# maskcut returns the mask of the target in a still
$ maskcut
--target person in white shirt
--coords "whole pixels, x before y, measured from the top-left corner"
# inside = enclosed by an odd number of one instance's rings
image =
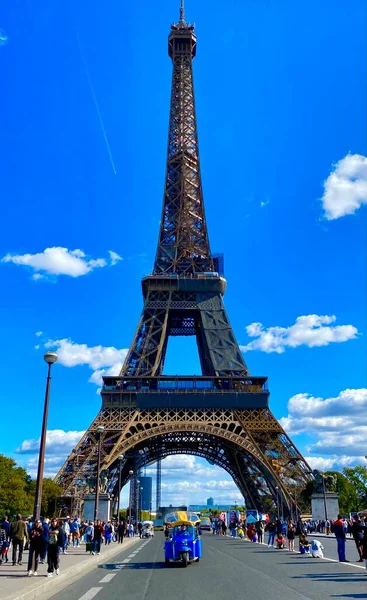
[[[324,548],[321,543],[321,542],[315,539],[313,539],[311,545],[311,554],[313,558],[323,558],[324,556],[323,552]]]

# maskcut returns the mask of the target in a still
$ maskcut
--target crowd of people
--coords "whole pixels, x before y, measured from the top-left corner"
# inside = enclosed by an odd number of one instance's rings
[[[125,537],[142,536],[142,524],[139,522],[135,524],[124,521],[88,521],[82,522],[77,517],[73,518],[58,519],[54,518],[33,521],[33,519],[24,520],[19,514],[12,523],[6,514],[0,524],[0,564],[7,563],[14,566],[23,564],[23,552],[28,549],[28,557],[27,566],[28,576],[37,576],[39,564],[47,563],[47,577],[60,574],[60,555],[67,554],[69,548],[80,548],[82,539],[84,541],[86,550],[92,555],[99,555],[103,544],[108,545],[113,542],[122,543]]]
[[[346,538],[348,534],[353,538],[359,557],[358,562],[364,562],[367,569],[367,517],[363,520],[357,515],[352,519],[345,519],[339,514],[337,520],[314,521],[290,520],[286,522],[277,519],[266,522],[260,520],[252,523],[246,523],[246,521],[234,521],[227,526],[223,521],[215,518],[211,520],[211,529],[213,534],[225,536],[228,528],[230,532],[230,536],[234,538],[247,539],[255,543],[267,543],[268,548],[273,547],[277,549],[287,549],[292,552],[296,551],[302,554],[307,554],[315,558],[324,558],[322,542],[316,539],[308,540],[307,535],[317,533],[336,536],[338,556],[340,562],[349,562],[346,556]],[[295,548],[296,538],[299,546]]]

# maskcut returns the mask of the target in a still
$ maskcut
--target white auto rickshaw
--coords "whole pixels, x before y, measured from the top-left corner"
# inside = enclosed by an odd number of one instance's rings
[[[142,536],[143,538],[147,538],[154,537],[154,525],[153,521],[147,520],[142,522]]]

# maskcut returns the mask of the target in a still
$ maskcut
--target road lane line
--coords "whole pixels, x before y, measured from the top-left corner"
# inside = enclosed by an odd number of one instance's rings
[[[134,554],[130,554],[128,557],[128,558],[132,559],[131,558],[135,557],[136,553],[132,553]]]
[[[107,583],[111,581],[115,576],[116,574],[114,573],[112,574],[108,574],[99,581],[99,583]]]
[[[102,587],[91,587],[84,595],[79,598],[79,600],[90,600],[96,596],[97,595],[99,591],[103,589]]]
[[[131,559],[129,558],[125,558],[127,559],[122,560],[122,563],[126,563],[125,564],[130,562]]]

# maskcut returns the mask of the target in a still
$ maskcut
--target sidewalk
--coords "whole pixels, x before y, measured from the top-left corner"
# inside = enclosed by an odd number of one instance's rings
[[[28,577],[27,569],[28,557],[28,551],[23,553],[22,566],[12,566],[10,554],[8,563],[3,563],[0,567],[0,600],[33,600],[40,597],[47,598],[55,594],[92,570],[97,566],[140,541],[139,537],[126,538],[122,544],[115,542],[108,546],[104,545],[99,556],[86,553],[84,544],[77,548],[71,548],[67,555],[60,554],[60,574],[47,579],[47,564],[39,565],[38,576]]]

